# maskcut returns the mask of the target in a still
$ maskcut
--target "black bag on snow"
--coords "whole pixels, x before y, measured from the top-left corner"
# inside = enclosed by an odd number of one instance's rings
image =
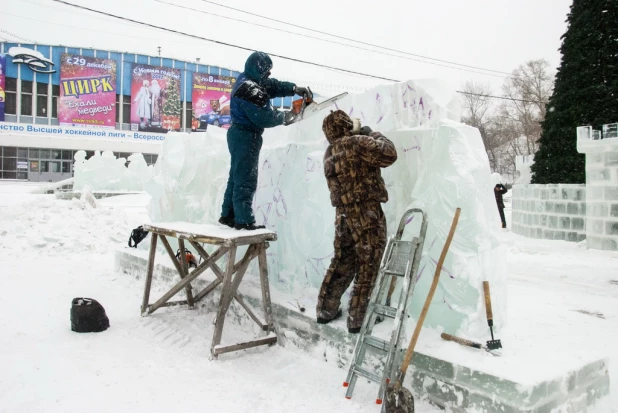
[[[140,226],[132,230],[128,243],[129,247],[137,248],[137,245],[148,235],[148,231],[144,230],[142,226]],[[133,246],[132,244],[133,241]]]
[[[78,297],[73,299],[70,313],[71,325],[71,331],[82,333],[89,332],[99,332],[104,331],[111,326],[110,325],[109,320],[102,305],[94,299]]]

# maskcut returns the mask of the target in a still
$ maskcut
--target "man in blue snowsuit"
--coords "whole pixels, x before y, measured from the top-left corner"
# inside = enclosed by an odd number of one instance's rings
[[[310,89],[303,87],[297,87],[294,83],[279,81],[273,78],[269,78],[273,64],[271,58],[264,52],[254,52],[247,59],[244,72],[238,77],[232,89],[230,106],[232,123],[227,133],[227,142],[231,157],[230,171],[219,223],[238,229],[254,230],[265,227],[256,223],[252,208],[252,202],[257,186],[259,153],[262,145],[262,135],[264,129],[291,123],[296,115],[291,112],[281,112],[274,109],[269,100],[273,98],[299,95],[312,97]]]

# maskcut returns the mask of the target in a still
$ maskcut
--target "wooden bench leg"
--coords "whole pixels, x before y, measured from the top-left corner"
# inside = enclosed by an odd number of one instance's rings
[[[276,332],[275,330],[274,321],[272,313],[272,309],[268,276],[267,260],[266,253],[266,243],[262,243],[259,248],[260,248],[258,257],[260,278],[262,294],[262,298],[265,314],[266,322],[268,326],[270,332]]]
[[[182,280],[186,275],[190,272],[188,271],[189,267],[187,260],[185,247],[183,239],[178,239],[182,268],[183,271],[180,275]],[[191,284],[190,283],[185,287],[185,291],[187,299],[188,307],[192,309],[194,307],[194,303]]]
[[[221,341],[223,327],[227,310],[227,307],[223,305],[227,300],[227,296],[229,295],[232,284],[232,278],[234,271],[235,258],[237,248],[234,244],[228,251],[228,259],[226,271],[223,282],[223,283],[218,312],[216,317],[214,334],[211,348],[211,352],[214,357],[216,357],[215,347],[219,345]]]
[[[156,248],[158,236],[156,233],[152,233],[147,268],[147,273],[145,282],[145,286],[142,304],[141,311],[142,316],[147,315],[147,307],[148,307],[152,281],[154,268],[154,264],[156,252]]]

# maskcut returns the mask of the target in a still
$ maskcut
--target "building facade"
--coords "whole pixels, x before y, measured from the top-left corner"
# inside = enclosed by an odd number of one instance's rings
[[[72,176],[73,156],[76,151],[85,149],[90,157],[96,151],[112,150],[117,156],[126,156],[134,152],[142,152],[149,164],[155,163],[161,142],[165,139],[165,133],[138,131],[131,122],[131,109],[136,100],[132,100],[133,71],[136,65],[148,65],[179,73],[179,97],[180,113],[172,130],[188,132],[195,129],[196,117],[193,113],[193,85],[194,73],[235,79],[240,73],[225,68],[167,58],[103,50],[34,44],[22,44],[2,42],[0,48],[3,65],[1,69],[4,82],[4,119],[0,118],[0,178],[36,181],[58,181]],[[110,104],[115,110],[115,126],[103,128],[74,125],[66,126],[59,123],[59,100],[61,96],[61,67],[67,54],[78,57],[104,59],[115,62],[115,104]],[[278,98],[272,100],[273,107],[290,108],[293,98]],[[217,119],[213,126],[220,126]]]

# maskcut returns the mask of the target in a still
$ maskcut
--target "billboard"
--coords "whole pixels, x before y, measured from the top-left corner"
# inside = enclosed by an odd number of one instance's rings
[[[230,108],[231,91],[236,79],[232,77],[211,75],[198,73],[193,73],[192,104],[193,115],[192,126],[192,131],[205,131],[209,125],[225,128],[229,128],[231,123]]]
[[[58,100],[58,117],[60,126],[75,126],[92,127],[115,128],[116,124],[116,81],[117,65],[115,60],[104,59],[64,53],[61,55],[60,96]]]
[[[181,70],[141,64],[132,64],[131,101],[131,131],[140,131],[166,133],[171,130],[179,130],[181,126],[181,117],[180,82]]]
[[[0,122],[5,120],[5,78],[6,58],[4,54],[0,54]]]

